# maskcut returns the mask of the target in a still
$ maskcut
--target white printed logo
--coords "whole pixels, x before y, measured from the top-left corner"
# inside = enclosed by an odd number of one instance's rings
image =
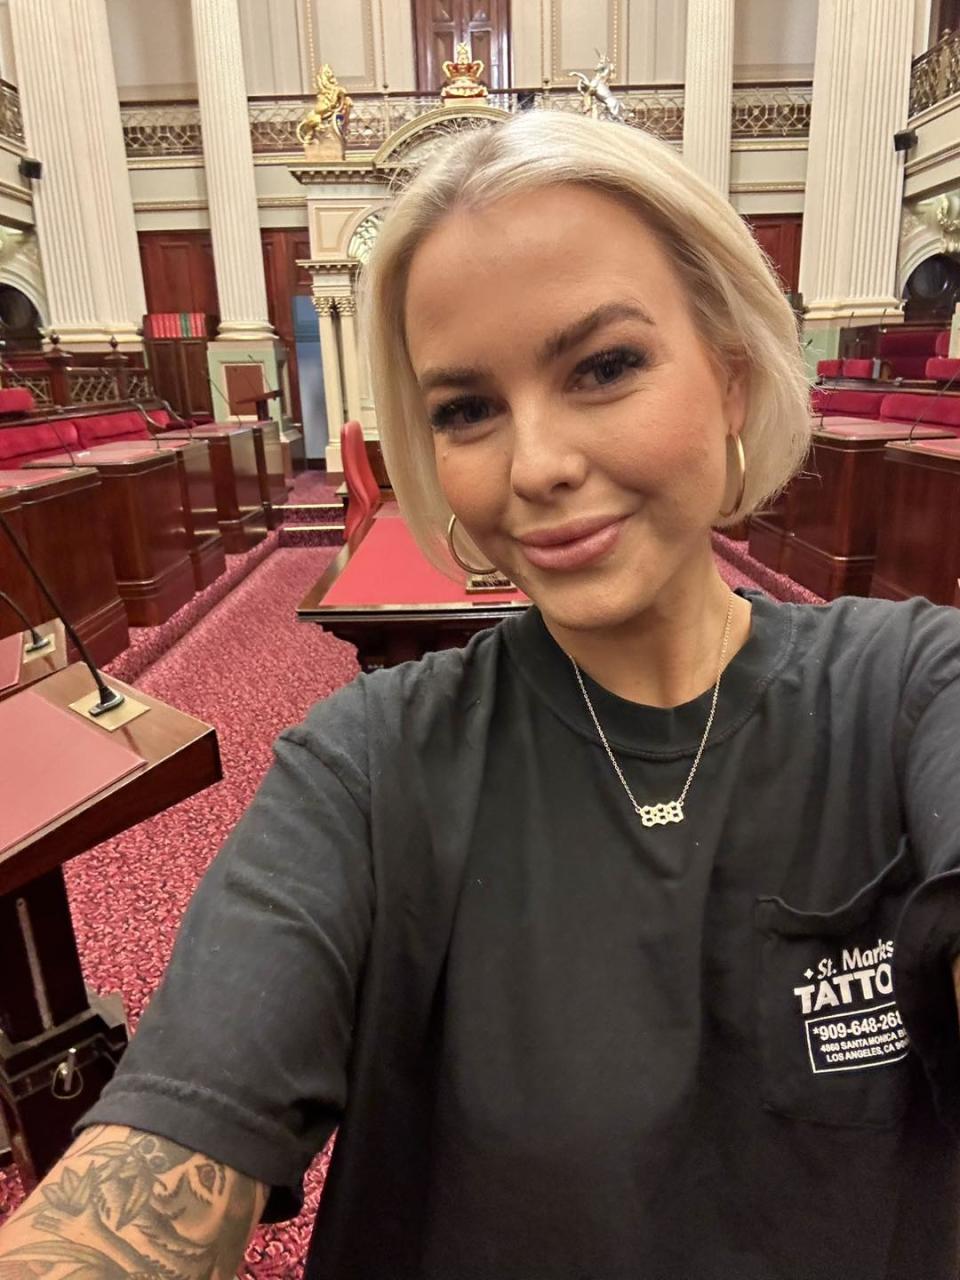
[[[891,963],[894,947],[892,940],[879,940],[873,948],[843,948],[839,968],[832,957],[823,957],[818,961],[816,970],[809,968],[802,974],[809,984],[793,988],[803,1014],[809,1058],[814,1073],[859,1070],[901,1060],[909,1050],[909,1043],[892,995],[893,984]]]

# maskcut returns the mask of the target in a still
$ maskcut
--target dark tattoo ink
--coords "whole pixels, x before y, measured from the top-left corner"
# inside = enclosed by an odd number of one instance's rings
[[[215,1161],[162,1138],[133,1130],[96,1128],[83,1135],[54,1176],[44,1181],[13,1223],[8,1248],[0,1238],[0,1280],[231,1280],[242,1258],[247,1239],[264,1205],[259,1184]]]

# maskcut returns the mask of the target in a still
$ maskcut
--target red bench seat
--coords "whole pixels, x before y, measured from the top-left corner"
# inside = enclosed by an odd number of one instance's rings
[[[98,444],[130,439],[150,439],[151,435],[146,420],[138,410],[119,410],[102,414],[78,417],[76,423],[80,441],[83,447],[87,448]]]
[[[55,426],[50,423],[37,423],[24,426],[0,427],[0,469],[8,470],[21,468],[25,463],[70,450],[80,449],[81,444],[76,424],[71,420],[58,420]]]
[[[885,397],[883,391],[876,391],[836,388],[814,387],[811,394],[811,409],[816,414],[842,414],[867,418],[875,418],[879,416],[881,405]]]

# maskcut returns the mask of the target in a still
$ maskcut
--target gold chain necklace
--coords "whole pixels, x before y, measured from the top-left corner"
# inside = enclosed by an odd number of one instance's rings
[[[674,801],[653,805],[642,805],[638,803],[617,761],[601,726],[586,688],[578,665],[574,659],[570,658],[581,691],[591,718],[612,766],[631,803],[634,810],[646,827],[682,822],[684,818],[683,805],[701,760],[715,715],[732,620],[734,595],[731,591],[724,630],[717,678],[714,688],[711,706],[706,726],[695,759],[680,796]]]

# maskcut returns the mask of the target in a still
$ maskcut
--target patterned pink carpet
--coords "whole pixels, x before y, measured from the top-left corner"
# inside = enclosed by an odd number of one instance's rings
[[[296,473],[293,487],[289,494],[289,503],[295,504],[335,503],[340,501],[335,492],[336,488],[342,481],[339,477],[334,484],[328,480],[326,472],[309,470]]]
[[[229,573],[162,627],[134,632],[132,647],[110,665],[115,674],[217,727],[225,772],[222,783],[72,861],[67,868],[67,880],[80,953],[89,984],[101,993],[120,991],[134,1026],[166,966],[179,920],[198,880],[249,801],[270,760],[270,745],[281,728],[302,718],[309,706],[357,674],[355,650],[316,627],[295,622],[295,605],[336,553],[334,548],[276,549],[276,533],[247,557],[230,557]],[[299,1275],[328,1159],[326,1152],[309,1172],[307,1205],[297,1221],[258,1230],[239,1275],[245,1280],[286,1280]],[[751,560],[744,544],[717,537],[714,543],[722,573],[731,586],[758,586],[779,599],[815,601],[819,598]],[[15,1172],[0,1170],[0,1223],[23,1196]],[[322,472],[298,476],[296,501],[322,501]]]

